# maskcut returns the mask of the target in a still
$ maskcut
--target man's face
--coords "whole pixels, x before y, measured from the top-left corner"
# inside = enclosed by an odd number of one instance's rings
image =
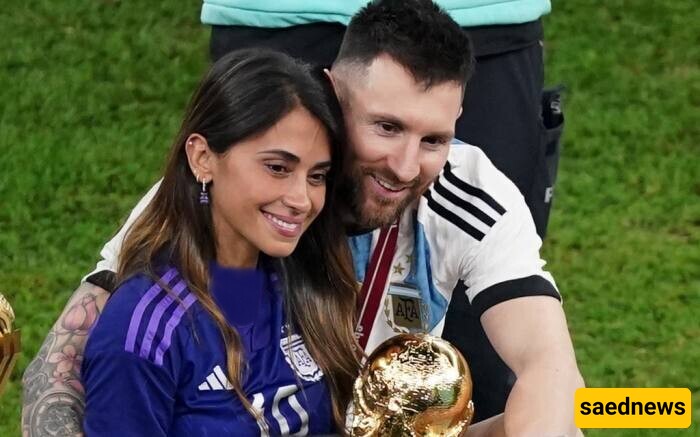
[[[421,83],[417,83],[410,73],[388,56],[380,55],[362,74],[352,75],[346,71],[333,76],[339,88],[350,147],[352,152],[351,163],[352,204],[355,226],[368,229],[384,226],[393,223],[408,205],[418,198],[435,179],[446,162],[450,143],[454,135],[455,122],[461,112],[462,88],[458,83],[450,82],[434,85],[428,89]]]

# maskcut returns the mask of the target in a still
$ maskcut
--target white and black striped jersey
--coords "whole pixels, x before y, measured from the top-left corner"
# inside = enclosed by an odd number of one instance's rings
[[[560,298],[552,276],[542,268],[546,264],[540,257],[541,240],[537,234],[529,209],[517,187],[495,167],[479,148],[461,143],[453,143],[445,166],[437,179],[413,206],[404,212],[400,220],[397,246],[380,309],[376,315],[366,349],[369,353],[381,342],[397,333],[426,330],[435,335],[441,335],[448,306],[455,286],[461,281],[466,285],[466,295],[479,314],[496,304],[512,298],[534,295],[547,295]],[[371,233],[350,237],[356,274],[360,283],[364,280],[367,267],[379,235],[379,229]],[[421,308],[409,297],[418,294]]]

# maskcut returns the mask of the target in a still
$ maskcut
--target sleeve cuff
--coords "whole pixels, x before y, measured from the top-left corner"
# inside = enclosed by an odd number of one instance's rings
[[[553,284],[541,276],[535,275],[503,282],[491,286],[483,290],[476,295],[472,301],[472,307],[479,318],[485,311],[494,306],[505,301],[521,297],[532,296],[550,296],[561,301],[561,297]]]
[[[114,272],[107,270],[103,270],[91,274],[85,278],[85,281],[102,288],[107,291],[111,294],[114,290],[116,286],[116,275]]]

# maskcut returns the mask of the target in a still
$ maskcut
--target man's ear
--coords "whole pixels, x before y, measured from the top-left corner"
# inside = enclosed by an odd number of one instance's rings
[[[348,86],[348,76],[345,67],[332,67],[329,71],[326,67],[323,71],[327,78],[330,82],[333,90],[341,107],[345,109],[346,102],[350,98]]]
[[[331,70],[327,68],[324,68],[323,71],[325,75],[330,82],[333,89],[337,97],[338,91],[336,81]]]
[[[210,182],[213,178],[215,157],[213,151],[209,148],[207,140],[199,134],[193,133],[187,138],[185,147],[189,165],[194,176],[198,182]]]
[[[323,71],[326,76],[331,82],[332,83],[334,83],[334,80],[333,75],[330,69],[326,68],[323,68]]]
[[[460,106],[457,117],[457,120],[462,114],[463,110],[463,106]]]

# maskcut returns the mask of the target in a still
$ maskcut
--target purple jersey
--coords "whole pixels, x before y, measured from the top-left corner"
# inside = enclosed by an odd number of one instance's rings
[[[334,431],[330,395],[321,371],[308,352],[302,339],[297,334],[287,335],[283,307],[283,295],[272,286],[268,276],[257,270],[227,269],[212,265],[212,295],[228,321],[240,335],[246,366],[242,380],[244,392],[254,408],[263,413],[268,431],[248,412],[232,390],[227,376],[225,350],[221,335],[212,318],[186,286],[184,279],[174,268],[163,270],[160,284],[141,274],[123,283],[108,302],[87,342],[82,372],[86,393],[86,410],[84,428],[86,435],[205,436],[239,435],[244,436],[328,433]]]

